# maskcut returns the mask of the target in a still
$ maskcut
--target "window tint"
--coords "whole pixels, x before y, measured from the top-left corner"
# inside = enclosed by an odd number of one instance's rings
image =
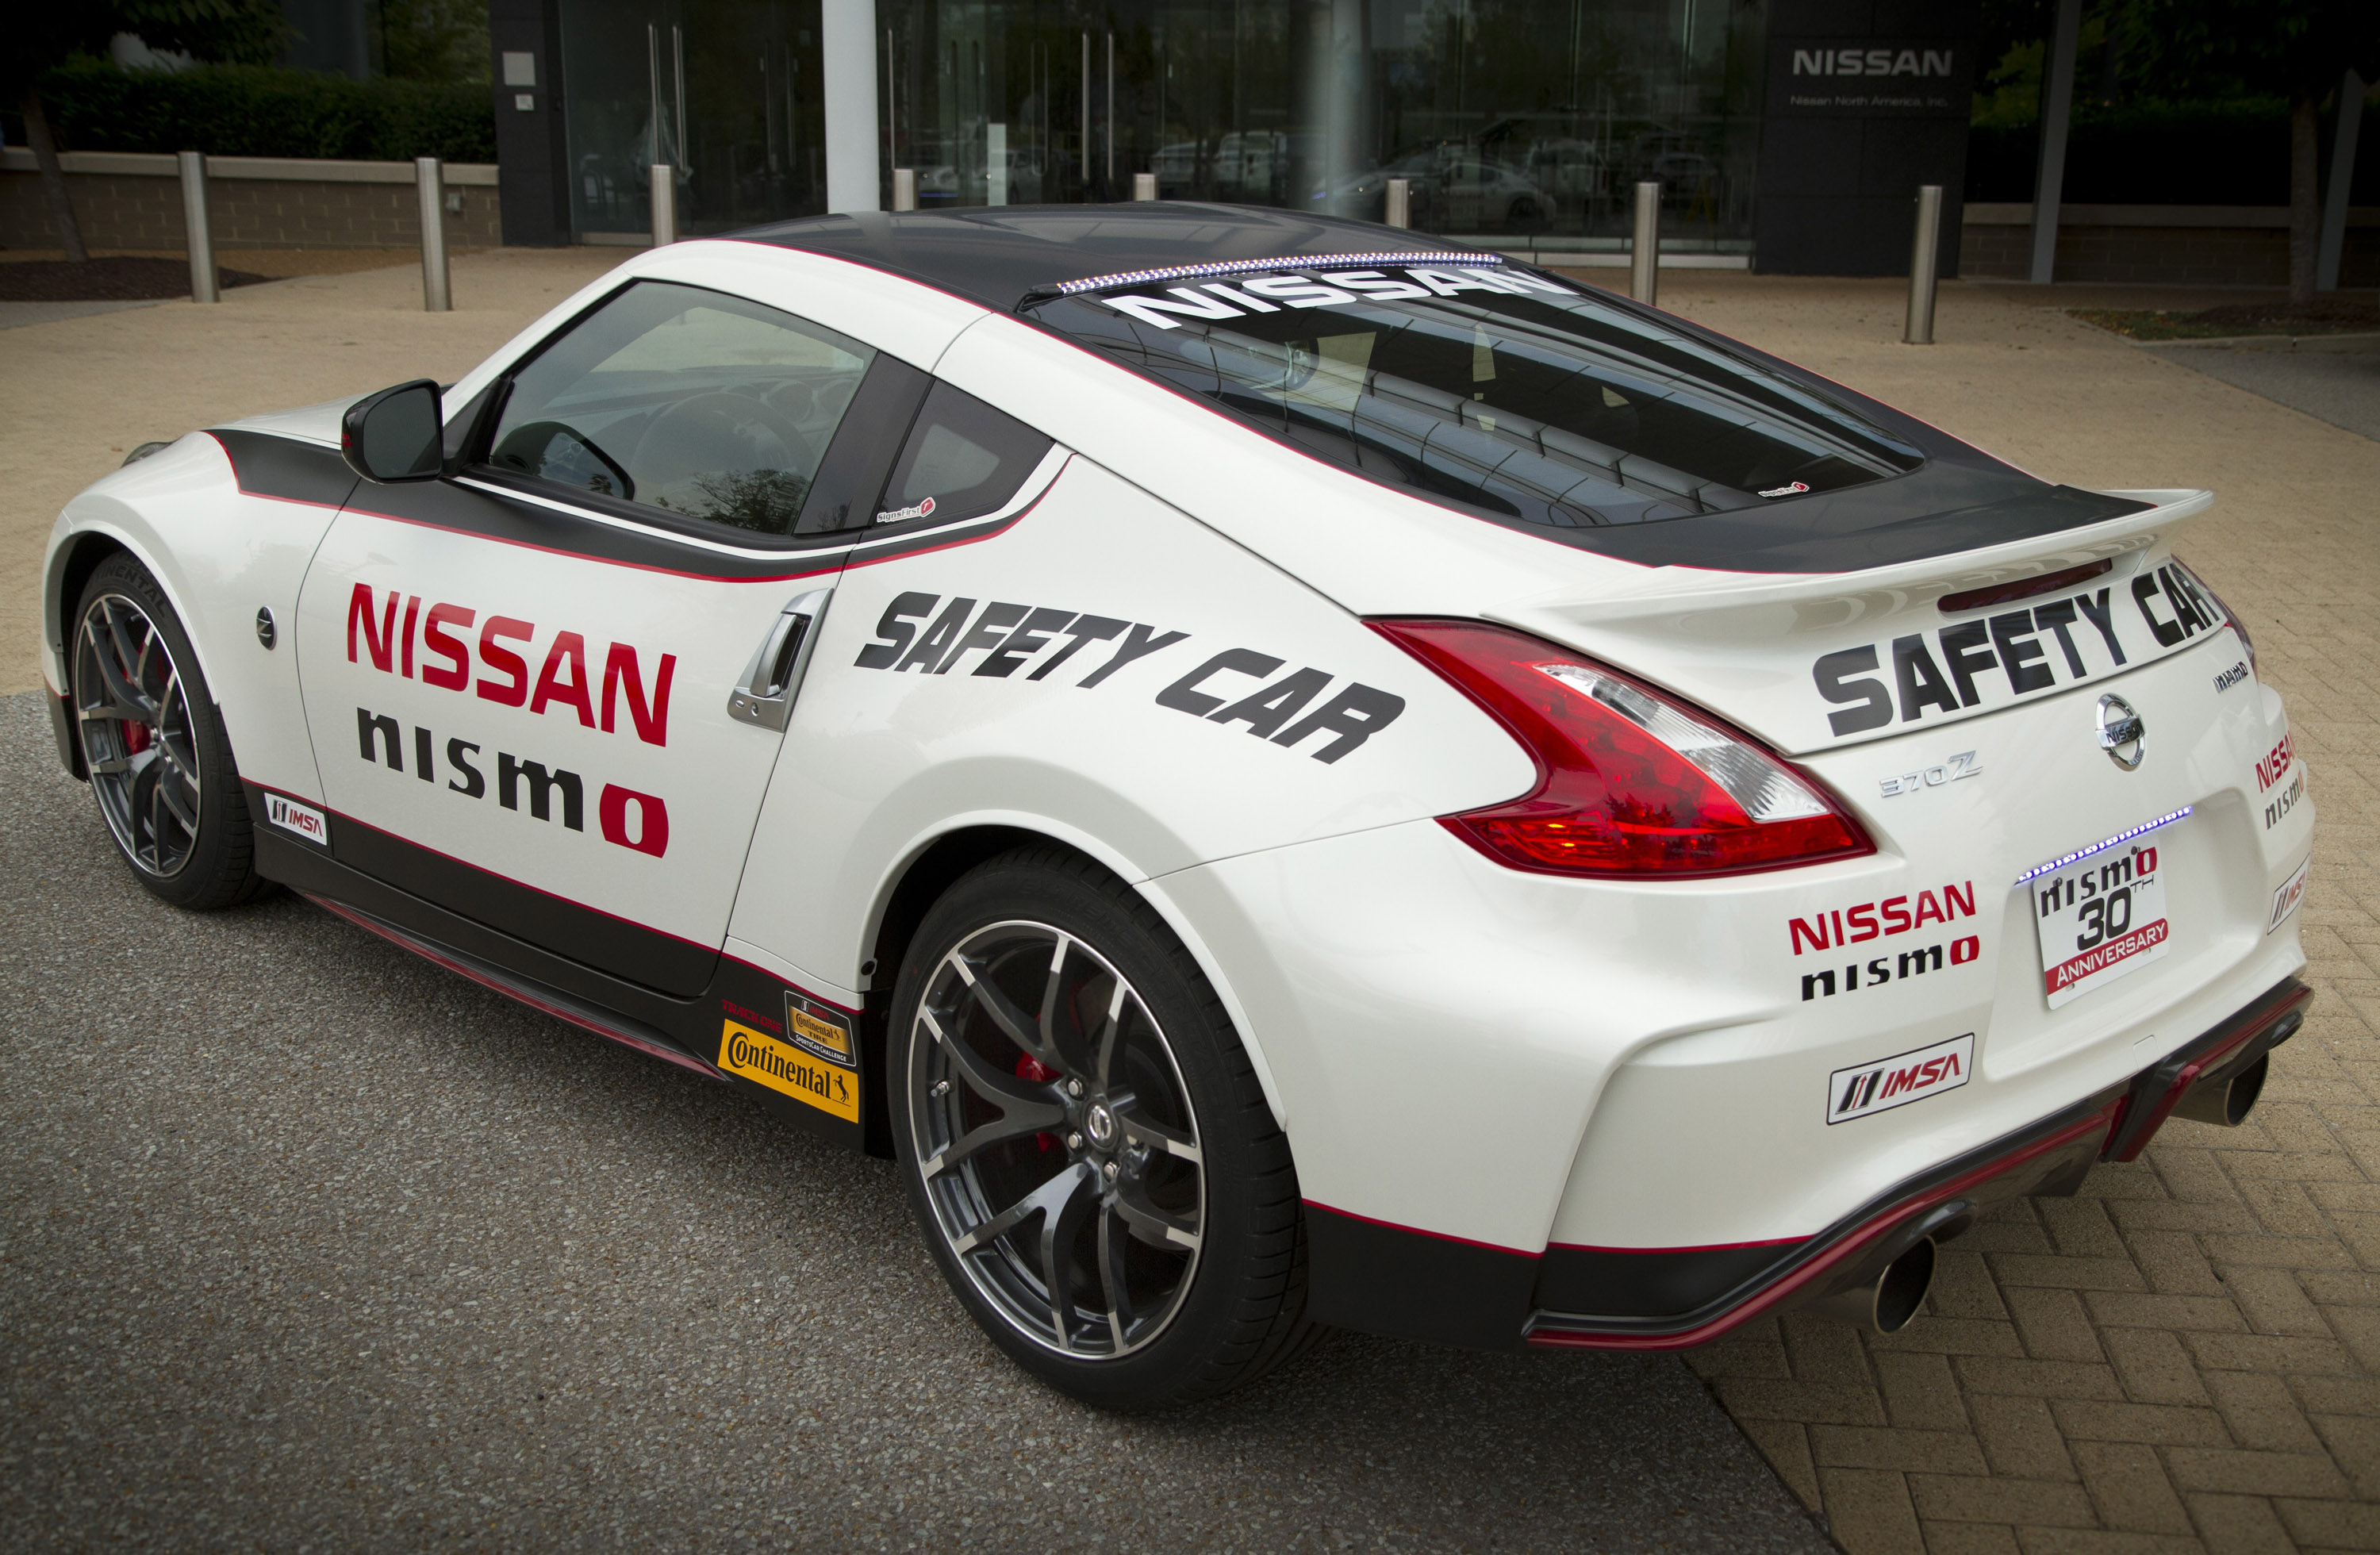
[[[1052,300],[1034,316],[1162,380],[1217,401],[1316,455],[1428,495],[1528,524],[1577,527],[1671,518],[1876,480],[1917,467],[1921,455],[1811,388],[1728,351],[1535,273],[1451,265],[1276,271],[1220,281],[1156,282]]]
[[[1007,504],[1050,450],[1051,440],[969,395],[938,382],[928,395],[886,484],[874,518],[880,524],[929,517],[944,522],[991,514]]]
[[[782,312],[722,294],[665,283],[643,282],[613,299],[515,375],[488,456],[501,469],[769,535],[791,533],[830,442],[874,354],[868,346]]]

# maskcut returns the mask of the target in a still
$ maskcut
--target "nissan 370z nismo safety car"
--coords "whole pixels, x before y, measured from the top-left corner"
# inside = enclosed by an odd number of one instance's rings
[[[1760,1315],[1814,1303],[1889,1330],[1922,1303],[1937,1245],[2010,1196],[2071,1192],[2093,1161],[2132,1160],[2170,1114],[2237,1123],[2302,1013],[2296,919],[2311,847],[2306,776],[2240,622],[2172,550],[2207,494],[2051,486],[1891,408],[1673,317],[1508,260],[1372,225],[1225,207],[1151,205],[826,217],[661,249],[623,264],[464,376],[195,432],[106,477],[68,505],[48,549],[45,658],[61,749],[140,882],[171,904],[217,908],[276,882],[468,978],[747,1094],[832,1140],[895,1159],[930,1250],[966,1310],[1020,1366],[1085,1400],[1139,1407],[1219,1391],[1282,1363],[1328,1324],[1489,1348],[1688,1347]]]

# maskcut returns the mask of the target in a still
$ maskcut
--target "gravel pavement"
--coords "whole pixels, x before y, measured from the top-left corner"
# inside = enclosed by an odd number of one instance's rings
[[[923,1253],[890,1164],[831,1151],[716,1087],[512,1004],[286,896],[224,915],[184,915],[148,899],[114,856],[84,788],[59,772],[38,694],[0,697],[0,1548],[249,1548],[273,1549],[798,1546],[898,1549],[1620,1549],[1828,1551],[1829,1545],[1685,1367],[1667,1356],[1485,1356],[1341,1334],[1289,1370],[1236,1397],[1158,1417],[1108,1417],[1046,1391],[1011,1368],[966,1322]]]

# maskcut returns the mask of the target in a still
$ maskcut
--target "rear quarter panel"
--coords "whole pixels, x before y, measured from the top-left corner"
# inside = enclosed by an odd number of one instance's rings
[[[1021,826],[1078,845],[1128,881],[1148,881],[1206,860],[1372,828],[1515,796],[1534,781],[1534,763],[1469,700],[1330,601],[1117,476],[1076,456],[1031,511],[990,541],[874,563],[863,553],[843,574],[766,802],[731,932],[833,984],[854,988],[885,899],[903,867],[940,835],[967,825]],[[994,653],[1027,608],[1132,625],[1055,662],[1068,638],[1054,626],[1001,673]],[[1394,715],[1346,748],[1330,729],[1280,743],[1343,697],[1369,695],[1398,702]],[[1245,701],[1271,695],[1304,703],[1263,738]],[[1123,642],[1165,643],[1103,675]],[[943,647],[926,650],[943,622]]]

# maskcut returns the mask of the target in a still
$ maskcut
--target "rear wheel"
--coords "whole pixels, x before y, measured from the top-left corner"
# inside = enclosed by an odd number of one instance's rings
[[[266,883],[255,874],[249,820],[227,740],[187,634],[152,574],[130,556],[119,554],[99,565],[80,596],[70,647],[70,691],[80,747],[94,798],[118,850],[144,888],[172,905],[198,909],[229,905],[255,896]]]
[[[896,985],[890,1063],[895,1141],[912,1203],[947,1281],[984,1330],[1026,1370],[1087,1403],[1129,1410],[1184,1402],[1241,1385],[1302,1351],[1317,1330],[1304,1319],[1304,1251],[1294,1171],[1242,1045],[1196,966],[1139,897],[1084,859],[1036,848],[993,859],[961,881],[926,917]]]

